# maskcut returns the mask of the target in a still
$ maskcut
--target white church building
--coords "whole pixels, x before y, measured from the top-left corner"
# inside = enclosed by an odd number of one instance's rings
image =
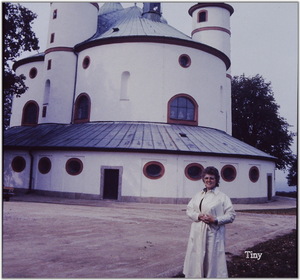
[[[136,202],[167,203],[187,203],[194,194],[203,188],[201,172],[206,166],[215,166],[221,172],[220,189],[230,197],[234,203],[253,203],[271,201],[275,194],[275,158],[232,137],[231,132],[230,18],[234,11],[230,5],[223,3],[195,3],[187,12],[191,15],[192,28],[190,37],[170,26],[162,16],[160,3],[144,3],[142,9],[135,5],[124,9],[120,3],[107,2],[100,7],[97,3],[79,2],[52,2],[46,51],[18,61],[13,66],[16,73],[25,75],[28,89],[21,97],[13,99],[10,128],[4,132],[3,184],[21,191],[28,191],[44,195],[74,198],[101,199]]]

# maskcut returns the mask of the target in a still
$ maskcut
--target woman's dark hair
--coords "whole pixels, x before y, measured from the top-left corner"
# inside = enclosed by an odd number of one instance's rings
[[[219,183],[220,177],[218,169],[216,169],[216,168],[212,166],[209,166],[205,168],[202,173],[202,179],[204,183],[204,178],[206,174],[213,175],[215,176],[216,182],[216,186],[219,187]]]

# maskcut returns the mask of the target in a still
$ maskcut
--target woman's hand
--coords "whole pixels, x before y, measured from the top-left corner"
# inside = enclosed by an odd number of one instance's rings
[[[198,219],[198,220],[202,221],[207,224],[215,223],[215,219],[214,216],[205,214],[199,214]]]

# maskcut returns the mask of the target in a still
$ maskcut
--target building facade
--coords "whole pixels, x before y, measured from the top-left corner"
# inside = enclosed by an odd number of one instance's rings
[[[25,74],[28,91],[20,98],[14,98],[10,128],[4,133],[4,185],[50,195],[144,202],[175,203],[186,203],[201,187],[201,171],[207,166],[212,165],[218,168],[221,174],[221,188],[235,202],[250,203],[271,200],[275,193],[275,158],[231,137],[230,17],[234,11],[230,5],[222,3],[204,3],[193,5],[189,11],[193,25],[191,38],[170,26],[162,16],[160,3],[144,3],[143,9],[135,6],[124,9],[120,3],[105,3],[100,9],[97,3],[80,2],[68,3],[52,2],[46,52],[15,62],[14,67],[16,74]]]

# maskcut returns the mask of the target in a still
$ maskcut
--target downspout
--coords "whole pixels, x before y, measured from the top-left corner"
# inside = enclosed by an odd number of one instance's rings
[[[32,192],[32,188],[33,172],[33,165],[34,157],[31,150],[29,150],[29,154],[31,159],[30,164],[30,170],[29,179],[29,183],[28,192],[27,190],[26,194],[30,194]]]
[[[74,121],[74,112],[75,102],[76,90],[77,82],[78,62],[78,51],[77,53],[74,49],[74,53],[76,56],[76,62],[75,73],[74,86],[73,99],[72,106],[71,119],[70,124],[73,124],[74,123],[73,119]]]

